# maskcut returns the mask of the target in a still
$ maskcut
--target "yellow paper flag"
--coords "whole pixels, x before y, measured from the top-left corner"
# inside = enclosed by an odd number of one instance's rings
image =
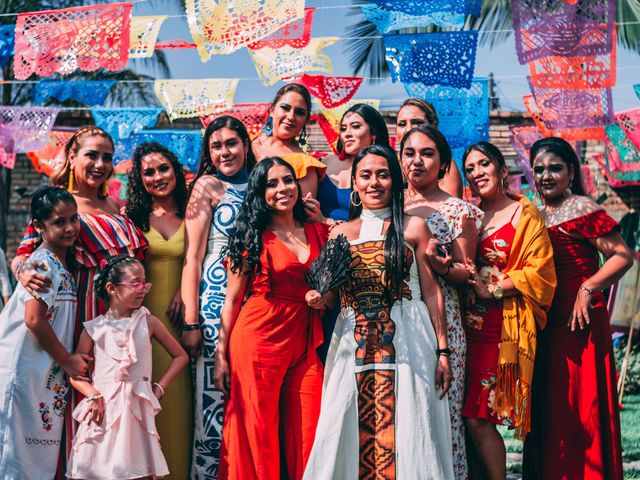
[[[266,37],[275,32],[285,25],[304,16],[304,0],[186,0],[186,10],[189,27],[202,61],[206,63],[214,54],[229,54],[251,43]]]
[[[318,72],[331,73],[332,69],[331,59],[321,50],[337,42],[338,37],[322,37],[311,39],[307,47],[297,49],[287,46],[277,49],[267,47],[257,50],[249,50],[249,54],[254,62],[257,72],[264,85],[272,85],[281,79],[309,72]]]
[[[155,46],[162,23],[166,20],[167,16],[131,16],[130,39],[129,58],[147,58],[153,55]]]
[[[156,80],[154,86],[155,93],[172,121],[177,118],[188,118],[206,116],[228,109],[233,105],[233,99],[239,79],[199,79],[197,80]]]

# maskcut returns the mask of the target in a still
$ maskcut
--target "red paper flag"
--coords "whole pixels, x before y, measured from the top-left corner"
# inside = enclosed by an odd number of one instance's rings
[[[304,74],[299,76],[294,77],[294,80],[306,86],[314,97],[318,98],[325,108],[334,108],[348,102],[355,94],[362,83],[363,79],[358,77],[313,75]]]
[[[68,74],[79,68],[84,71],[93,71],[102,67],[113,72],[122,69],[127,65],[129,52],[130,34],[131,3],[120,3],[78,7],[56,10],[25,13],[18,15],[15,34],[14,73],[17,79],[26,79],[34,73],[41,76],[47,76],[57,73]]]
[[[274,33],[262,39],[247,45],[249,49],[255,50],[267,47],[276,49],[288,46],[298,49],[306,47],[309,43],[311,38],[311,34],[312,22],[315,8],[305,8],[303,17],[285,25],[280,29]]]
[[[213,119],[223,115],[229,115],[241,121],[245,126],[249,134],[252,139],[257,136],[268,117],[268,113],[270,105],[269,103],[257,103],[253,104],[236,104],[230,109],[211,115],[204,117],[200,117],[205,129]]]

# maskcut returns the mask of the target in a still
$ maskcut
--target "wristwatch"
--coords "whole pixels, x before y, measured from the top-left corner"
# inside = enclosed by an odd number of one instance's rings
[[[497,300],[497,301],[502,299],[504,294],[504,290],[496,284],[495,284],[493,289],[489,291],[492,293],[492,294],[495,300]]]

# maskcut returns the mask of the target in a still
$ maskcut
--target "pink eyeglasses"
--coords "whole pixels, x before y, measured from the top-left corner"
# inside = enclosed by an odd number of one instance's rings
[[[122,282],[120,283],[115,283],[115,285],[129,286],[130,287],[137,293],[142,293],[140,292],[148,293],[152,287],[152,283],[139,282],[135,282],[129,283]]]

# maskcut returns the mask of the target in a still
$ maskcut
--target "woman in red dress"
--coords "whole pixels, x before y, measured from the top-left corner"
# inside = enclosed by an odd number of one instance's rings
[[[516,198],[507,194],[506,180],[508,173],[504,158],[498,148],[487,142],[480,142],[469,147],[463,157],[464,172],[473,192],[481,199],[481,208],[485,211],[476,258],[477,266],[470,262],[466,266],[471,270],[473,290],[469,295],[465,316],[467,340],[466,392],[462,415],[465,421],[471,446],[468,450],[469,469],[474,478],[504,479],[506,475],[506,454],[503,440],[496,428],[497,424],[514,427],[518,438],[523,438],[529,429],[530,411],[530,392],[536,348],[536,332],[538,327],[544,328],[547,310],[551,304],[556,281],[553,264],[551,244],[538,209],[524,197]]]
[[[313,444],[321,400],[323,369],[315,350],[322,342],[322,328],[319,312],[307,306],[305,295],[310,288],[304,278],[327,238],[329,228],[323,224],[306,222],[301,192],[292,167],[279,157],[262,159],[251,173],[244,202],[228,245],[228,284],[215,360],[214,382],[227,398],[224,415],[222,448],[219,479],[249,480],[256,479],[280,479],[281,448],[289,480],[301,479]]]
[[[614,480],[623,478],[620,429],[615,369],[608,313],[602,291],[618,281],[633,263],[632,254],[619,233],[617,223],[584,193],[580,177],[580,164],[574,151],[566,141],[553,137],[540,140],[531,147],[531,159],[536,187],[544,203],[543,214],[553,246],[558,285],[550,312],[548,326],[539,335],[539,346],[535,363],[532,405],[532,429],[526,440],[524,458],[524,479],[601,479]],[[600,268],[597,253],[602,253],[607,260]]]

